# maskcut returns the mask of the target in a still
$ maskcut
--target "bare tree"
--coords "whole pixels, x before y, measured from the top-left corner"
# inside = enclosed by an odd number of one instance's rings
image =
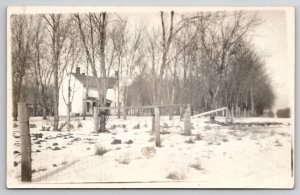
[[[40,92],[42,105],[42,111],[43,119],[47,119],[47,111],[48,91],[53,72],[53,68],[52,68],[48,59],[45,55],[48,52],[46,48],[45,42],[43,38],[45,37],[45,25],[43,21],[42,17],[38,16],[36,22],[36,23],[33,34],[34,38],[33,44],[34,52],[34,59],[33,57],[34,65],[34,70],[35,80],[37,84],[38,88]]]
[[[125,56],[125,49],[126,51],[125,44],[125,36],[127,24],[127,20],[125,20],[120,17],[117,18],[120,20],[117,20],[118,24],[114,26],[116,27],[111,31],[111,38],[113,45],[114,48],[116,52],[117,63],[117,67],[116,67],[118,79],[117,96],[117,106],[120,107],[121,101],[120,97],[121,91],[120,81],[121,75],[123,69],[123,65],[125,64],[124,60]],[[118,118],[122,117],[121,116],[121,111],[119,107],[118,112]]]
[[[63,97],[64,103],[66,104],[67,108],[67,130],[70,131],[71,110],[75,92],[79,89],[75,88],[77,79],[71,79],[73,78],[71,73],[72,73],[74,69],[81,61],[81,50],[79,46],[79,42],[78,37],[75,30],[73,25],[70,31],[70,38],[67,45],[62,53],[63,60],[64,64],[63,67],[67,67],[65,69],[65,73],[67,81],[67,95],[64,94],[64,90],[62,95]],[[63,83],[62,81],[65,77],[62,73],[61,83]]]
[[[142,45],[143,33],[145,29],[145,26],[141,24],[137,24],[134,28],[133,33],[133,35],[127,33],[125,39],[125,48],[124,52],[125,58],[125,64],[126,66],[124,67],[125,71],[125,78],[129,78],[132,79],[135,68],[140,65],[143,58]],[[124,87],[123,96],[124,107],[128,105],[128,95],[129,89],[128,91],[128,87],[125,83]],[[124,119],[126,119],[126,112],[124,109]]]
[[[67,39],[69,27],[70,23],[68,18],[64,18],[61,14],[51,14],[47,15],[42,15],[45,20],[48,26],[47,30],[48,30],[51,39],[49,42],[49,44],[52,50],[51,51],[51,64],[53,68],[53,84],[54,92],[53,90],[54,96],[54,131],[58,131],[59,117],[58,109],[59,103],[59,76],[64,73],[64,68],[61,67],[62,62],[61,61],[61,56],[65,41]]]
[[[31,31],[32,23],[32,18],[28,16],[22,15],[11,15],[11,33],[12,31],[11,39],[12,47],[11,53],[12,59],[12,72],[13,94],[13,120],[16,121],[18,116],[17,103],[23,99],[22,96],[23,91],[22,88],[23,80],[26,70],[29,66],[29,60],[31,57],[31,45],[30,45],[32,37]]]
[[[101,79],[97,79],[97,85],[99,101],[99,106],[106,106],[107,78],[106,69],[105,56],[106,36],[107,20],[107,16],[106,12],[97,14],[93,13],[89,13],[87,17],[88,23],[88,34],[83,27],[83,21],[78,13],[74,14],[75,20],[77,23],[80,33],[81,38],[85,51],[88,61],[91,67],[93,76],[97,78],[100,76]],[[97,75],[96,56],[96,44],[100,45],[99,46],[99,50],[100,72],[99,76]],[[105,131],[105,123],[106,121],[105,114],[101,112],[100,128],[100,132]],[[89,34],[89,37],[86,35]],[[97,34],[94,33],[97,32]]]
[[[168,64],[172,62],[178,55],[184,51],[187,46],[191,44],[197,34],[195,33],[188,39],[182,47],[182,48],[178,50],[175,53],[171,54],[172,45],[176,36],[185,28],[191,24],[192,24],[197,20],[202,20],[202,17],[197,15],[195,16],[191,16],[185,17],[182,15],[180,19],[175,20],[175,15],[174,11],[171,11],[169,19],[170,19],[170,21],[167,25],[165,13],[164,12],[160,12],[161,29],[161,41],[160,50],[161,56],[160,65],[158,69],[158,78],[156,79],[155,88],[156,104],[161,104],[162,97],[161,94],[161,88],[163,80],[164,74]]]
[[[229,65],[228,61],[231,56],[238,47],[240,40],[247,36],[252,29],[254,27],[258,25],[259,21],[256,15],[250,16],[241,11],[237,11],[229,14],[228,12],[222,12],[208,13],[207,20],[199,20],[199,29],[201,29],[201,35],[202,45],[204,49],[205,54],[209,61],[209,66],[211,66],[209,76],[209,92],[211,99],[210,103],[212,108],[216,108],[216,98],[220,90],[220,87],[223,80],[225,71]]]

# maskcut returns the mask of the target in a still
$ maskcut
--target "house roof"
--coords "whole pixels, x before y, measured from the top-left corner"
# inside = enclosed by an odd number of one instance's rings
[[[97,88],[97,79],[96,77],[92,76],[89,76],[81,74],[75,73],[71,73],[77,80],[83,84],[83,86],[86,86],[87,82],[87,78],[88,80],[88,87],[91,88]],[[107,77],[108,83],[108,89],[110,89],[114,87],[118,79],[115,77]],[[105,79],[101,78],[97,78],[100,80],[102,81]]]
[[[87,100],[89,100],[98,102],[99,101],[98,98],[94,97],[87,97]],[[106,99],[106,103],[112,103],[112,100]],[[84,99],[85,101],[85,98]]]

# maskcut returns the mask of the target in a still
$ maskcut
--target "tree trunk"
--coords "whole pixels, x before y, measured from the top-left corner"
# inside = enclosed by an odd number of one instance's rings
[[[105,125],[106,121],[106,116],[103,112],[100,117],[100,132],[105,132],[106,128],[105,130],[105,126],[106,124]]]
[[[69,102],[68,101],[67,110],[68,108],[67,113],[67,131],[70,131],[70,117],[71,107],[71,103]]]
[[[251,96],[251,116],[255,115],[254,114],[254,103],[253,94],[253,90],[251,86],[251,92],[250,90]]]
[[[52,130],[57,131],[58,131],[59,119],[58,107],[59,105],[59,95],[58,78],[58,63],[56,60],[55,64],[54,69],[55,67],[54,74],[54,106],[53,104],[54,108],[54,129]]]
[[[126,96],[127,92],[126,94],[127,88],[125,85],[124,90],[124,95],[123,99],[124,103],[123,102],[124,105],[122,106],[126,107],[127,105],[127,94]],[[126,120],[127,119],[126,114],[127,114],[127,110],[125,109],[124,108],[123,115],[123,119]]]
[[[83,120],[86,120],[86,109],[87,105],[86,107],[87,102],[86,97],[84,101],[83,99],[83,109],[82,107],[83,111],[83,114],[82,112],[83,118]]]
[[[174,86],[172,90],[171,101],[172,106],[174,104],[175,94],[175,88]],[[169,111],[169,119],[172,120],[173,120],[173,108],[171,107]]]
[[[19,118],[20,126],[20,135],[21,141],[20,139],[21,147],[21,181],[24,182],[30,182],[32,178],[31,156],[31,143],[29,127],[29,121],[28,110],[26,104],[27,103],[19,103],[18,105],[18,109],[20,114]]]
[[[13,97],[14,101],[13,99],[13,121],[17,121],[18,117],[18,110],[16,97]]]
[[[46,98],[45,89],[43,85],[41,85],[42,89],[41,90],[42,99],[43,111],[43,120],[46,120],[47,118],[47,107],[46,100],[47,102]]]
[[[102,91],[103,101],[100,101],[101,106],[106,106],[106,100],[107,88],[107,84],[105,58],[105,54],[106,36],[106,24],[107,20],[106,16],[106,12],[103,12],[102,15],[102,22],[100,23],[101,31],[99,29],[100,37],[100,51],[101,71],[103,79],[102,83],[101,84]],[[100,132],[104,132],[106,130],[105,128],[106,118],[105,113],[102,113],[101,117],[100,118]]]
[[[13,92],[13,120],[16,121],[18,120],[18,103],[20,99],[20,95],[21,91],[20,89],[21,85],[19,81],[17,84],[17,87],[14,87]]]
[[[46,120],[47,119],[47,115],[46,106],[44,104],[42,109],[43,111],[42,115],[43,113],[43,120]]]

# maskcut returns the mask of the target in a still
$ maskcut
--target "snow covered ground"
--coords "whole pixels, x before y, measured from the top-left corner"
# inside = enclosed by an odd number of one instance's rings
[[[192,118],[192,136],[183,136],[183,123],[175,116],[173,121],[166,116],[161,117],[161,133],[162,147],[155,147],[155,138],[151,131],[151,117],[137,117],[129,116],[127,120],[119,119],[114,116],[110,116],[107,126],[109,132],[97,134],[93,132],[93,118],[85,120],[78,118],[71,119],[73,127],[69,133],[64,129],[60,132],[42,131],[42,126],[46,127],[51,126],[50,121],[44,121],[39,117],[30,118],[31,129],[32,153],[33,182],[46,184],[69,183],[127,182],[178,182],[177,187],[184,186],[184,182],[192,182],[197,187],[284,187],[292,186],[291,151],[293,132],[290,119],[262,118],[246,118],[236,119],[237,125],[223,126],[209,123],[209,118]],[[18,122],[14,122],[13,136],[14,170],[10,173],[15,180],[20,181],[20,139]],[[216,117],[217,121],[224,121],[224,118]],[[269,124],[276,121],[281,124]]]

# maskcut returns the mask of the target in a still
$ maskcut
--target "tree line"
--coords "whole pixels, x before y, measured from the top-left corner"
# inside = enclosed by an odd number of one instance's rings
[[[233,112],[244,111],[253,115],[263,114],[264,110],[272,107],[275,98],[269,77],[265,69],[265,64],[263,59],[257,52],[252,42],[252,33],[258,25],[262,25],[262,21],[254,12],[236,11],[226,11],[189,13],[165,12],[161,11],[152,15],[160,22],[148,23],[138,19],[132,21],[124,14],[102,12],[98,13],[88,13],[17,15],[10,15],[13,98],[13,118],[17,121],[17,102],[32,100],[34,111],[40,106],[44,120],[49,114],[54,116],[54,130],[59,130],[59,121],[58,104],[65,104],[70,109],[72,102],[72,88],[70,83],[67,97],[63,102],[59,102],[59,90],[62,80],[78,66],[85,67],[85,72],[96,77],[100,78],[97,83],[99,106],[106,106],[107,78],[116,70],[121,77],[133,80],[131,85],[124,85],[124,90],[120,91],[122,98],[118,97],[119,105],[180,104],[191,104],[192,113],[197,113],[226,105]],[[100,131],[105,131],[105,114],[101,114],[100,125]]]

